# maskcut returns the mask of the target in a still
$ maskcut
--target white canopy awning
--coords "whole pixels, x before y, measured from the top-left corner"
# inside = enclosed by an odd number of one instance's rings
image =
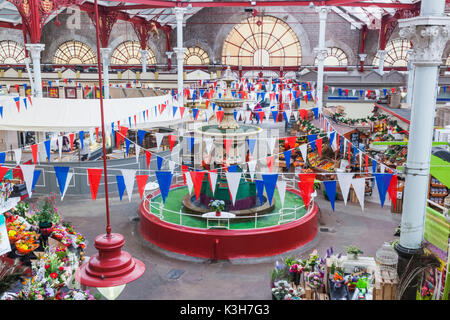
[[[64,131],[75,131],[98,127],[101,127],[100,101],[97,99],[65,99],[43,98],[32,98],[32,106],[27,99],[27,108],[25,108],[24,97],[20,97],[20,111],[18,111],[14,97],[8,96],[0,97],[0,106],[3,106],[3,115],[0,119],[0,130],[41,131],[47,132]],[[172,98],[168,95],[150,97],[118,99],[103,99],[105,126],[110,126],[112,122],[120,121],[124,125],[128,126],[130,116],[132,125],[134,126],[134,114],[136,116],[137,127],[148,127],[164,125],[168,122],[176,122],[181,119],[179,110],[173,117],[172,104]],[[155,108],[160,104],[167,104],[166,110],[159,116],[159,109],[155,115]],[[146,110],[149,109],[148,118]],[[145,110],[145,123],[143,112]]]

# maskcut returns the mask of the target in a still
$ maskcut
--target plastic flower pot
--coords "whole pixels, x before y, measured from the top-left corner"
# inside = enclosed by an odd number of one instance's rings
[[[39,224],[40,232],[42,235],[48,237],[52,232],[52,223],[50,222],[40,222]]]
[[[216,210],[216,216],[220,216],[221,214],[222,213],[218,210]]]

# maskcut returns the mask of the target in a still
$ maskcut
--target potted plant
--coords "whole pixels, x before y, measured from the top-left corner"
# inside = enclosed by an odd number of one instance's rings
[[[222,211],[225,207],[225,202],[222,200],[211,200],[209,204],[209,207],[216,211],[216,216],[220,216]]]
[[[354,245],[347,247],[346,246],[347,255],[347,259],[350,260],[357,260],[359,254],[363,254],[364,252],[356,246],[352,246]]]
[[[40,233],[44,236],[48,236],[51,234],[52,230],[53,223],[59,222],[59,216],[57,213],[57,209],[55,206],[55,198],[53,195],[50,197],[45,197],[38,202],[38,207],[37,211],[33,217],[38,224],[40,229]]]

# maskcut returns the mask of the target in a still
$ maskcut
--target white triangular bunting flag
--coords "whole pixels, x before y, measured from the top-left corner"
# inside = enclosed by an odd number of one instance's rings
[[[215,172],[210,172],[208,173],[209,175],[210,182],[212,194],[214,195],[217,181],[218,174]]]
[[[58,146],[59,152],[60,161],[61,161],[62,155],[63,142],[63,138],[62,136],[58,136],[57,139]]]
[[[299,112],[300,111],[294,111],[293,113],[295,121],[297,121],[298,120]]]
[[[122,174],[126,188],[129,201],[130,203],[131,201],[132,193],[133,191],[134,183],[136,172],[136,170],[128,169],[121,169]]]
[[[141,148],[142,147],[137,144],[135,144],[136,156],[136,163],[140,162],[139,161],[139,156]]]
[[[191,194],[193,189],[193,184],[190,173],[188,172],[185,173],[186,180],[186,184],[187,182],[189,194]]]
[[[157,144],[157,148],[159,149],[163,138],[165,136],[161,133],[155,133],[156,140]]]
[[[256,160],[252,160],[247,163],[248,165],[248,170],[250,173],[251,179],[254,180],[255,169],[256,167],[257,162]]]
[[[276,138],[270,137],[267,140],[267,142],[270,154],[273,154],[274,150],[275,142],[276,142]]]
[[[349,190],[350,190],[350,186],[352,181],[353,173],[337,173],[337,175],[340,187],[344,201],[344,202],[346,206]]]
[[[282,206],[283,208],[284,206],[285,197],[286,185],[286,181],[280,180],[278,182],[277,180],[277,185],[278,191],[280,198]]]
[[[205,146],[207,154],[210,154],[212,148],[213,140],[212,138],[206,138],[204,139],[205,143]]]
[[[239,187],[241,175],[243,173],[239,172],[226,172],[226,175],[228,186],[232,200],[233,205],[235,204],[237,192]]]
[[[169,160],[169,168],[172,173],[174,172],[174,170],[176,163],[173,161]]]
[[[380,166],[380,171],[381,173],[385,173],[385,167],[382,163]]]
[[[303,161],[304,162],[306,163],[307,159],[307,144],[303,144],[299,146],[299,150],[300,150],[302,155]]]
[[[264,111],[265,116],[266,120],[269,120],[271,112],[270,113],[270,108],[265,108]]]
[[[27,192],[29,197],[31,198],[32,194],[32,186],[34,175],[35,165],[27,165],[21,164],[23,165],[20,165],[26,186]]]
[[[357,179],[353,179],[352,182],[353,187],[355,191],[355,193],[358,199],[361,206],[362,210],[364,210],[364,206],[365,186],[365,178],[359,178]]]
[[[19,165],[21,161],[22,155],[22,149],[20,148],[16,149],[14,149],[16,164]]]
[[[292,111],[290,110],[285,110],[287,120],[289,121],[291,116]]]
[[[359,155],[360,170],[361,172],[363,168],[362,156],[362,153],[359,149],[359,153],[358,151]]]
[[[62,201],[67,190],[70,183],[71,179],[73,175],[73,174],[74,173],[69,171],[67,175],[66,182],[66,184],[65,184],[63,192],[61,196],[61,201]]]

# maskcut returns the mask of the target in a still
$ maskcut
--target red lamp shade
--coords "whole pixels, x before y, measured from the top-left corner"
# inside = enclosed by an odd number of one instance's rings
[[[75,279],[83,285],[90,287],[112,287],[126,284],[139,278],[145,271],[145,264],[139,260],[134,258],[127,252],[121,250],[125,242],[124,237],[120,234],[112,233],[108,235],[103,234],[96,237],[94,246],[98,249],[98,253],[90,258],[88,262],[82,265],[75,273]]]

